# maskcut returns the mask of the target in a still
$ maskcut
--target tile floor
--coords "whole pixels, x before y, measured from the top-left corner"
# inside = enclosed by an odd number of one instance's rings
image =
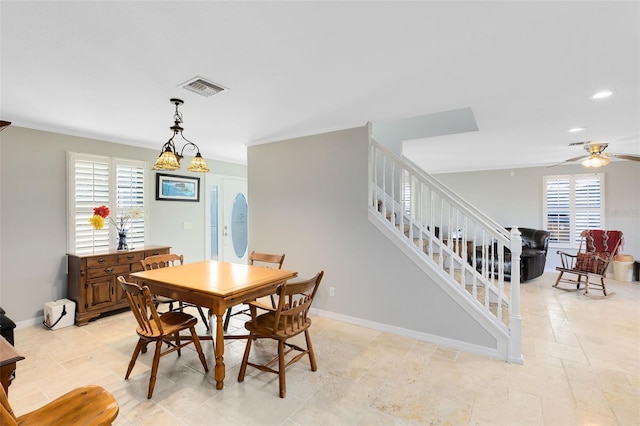
[[[216,392],[212,373],[204,374],[193,349],[184,350],[181,359],[172,354],[161,359],[158,380],[153,398],[146,400],[151,352],[140,357],[129,381],[123,379],[136,340],[133,316],[128,312],[104,318],[83,327],[67,327],[53,332],[37,326],[16,330],[16,347],[27,359],[18,363],[17,376],[10,389],[10,400],[17,414],[31,410],[75,387],[86,384],[101,384],[114,394],[121,406],[116,425],[392,425],[396,424],[473,425],[640,425],[640,284],[607,280],[608,287],[617,293],[607,300],[591,300],[576,292],[566,292],[551,288],[556,273],[547,273],[535,281],[522,285],[523,351],[525,365],[511,364],[440,347],[424,342],[318,317],[311,330],[319,367],[318,372],[311,372],[305,359],[287,369],[288,397],[278,398],[277,376],[250,368],[243,384],[236,381],[245,341],[227,341],[225,352],[227,371],[224,390]],[[210,368],[214,365],[211,342],[204,344]],[[264,341],[258,346],[264,350],[269,345]]]

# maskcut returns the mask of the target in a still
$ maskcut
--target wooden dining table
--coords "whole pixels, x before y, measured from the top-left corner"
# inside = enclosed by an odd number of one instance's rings
[[[223,317],[227,309],[239,304],[272,294],[279,285],[288,280],[297,276],[297,272],[286,270],[209,260],[153,270],[132,273],[129,278],[142,286],[148,286],[151,293],[209,308],[216,317],[216,327],[214,344],[216,389],[223,389],[225,373]]]

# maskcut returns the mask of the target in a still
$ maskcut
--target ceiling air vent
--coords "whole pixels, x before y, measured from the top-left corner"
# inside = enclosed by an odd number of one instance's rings
[[[187,90],[191,91],[198,94],[208,97],[224,91],[229,90],[228,89],[199,77],[196,77],[180,85]]]

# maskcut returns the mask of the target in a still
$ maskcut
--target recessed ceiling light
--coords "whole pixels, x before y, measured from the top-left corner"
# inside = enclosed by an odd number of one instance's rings
[[[569,129],[568,132],[575,133],[580,132],[585,130],[587,128],[581,127],[576,127]]]
[[[613,93],[614,92],[607,90],[602,91],[598,92],[591,96],[592,99],[600,99],[608,97],[612,95]]]

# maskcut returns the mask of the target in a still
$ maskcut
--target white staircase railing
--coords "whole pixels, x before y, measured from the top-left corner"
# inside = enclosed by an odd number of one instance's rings
[[[460,294],[471,304],[480,309],[475,311],[488,318],[509,337],[505,357],[507,361],[522,362],[521,349],[520,285],[510,285],[520,282],[520,255],[522,250],[520,234],[516,227],[509,231],[474,207],[434,178],[406,159],[402,159],[375,141],[371,139],[369,154],[369,211],[393,230],[393,234],[420,253],[420,258],[442,272],[443,279],[460,290]],[[505,281],[504,260],[505,248],[509,248],[511,269],[510,282]]]

